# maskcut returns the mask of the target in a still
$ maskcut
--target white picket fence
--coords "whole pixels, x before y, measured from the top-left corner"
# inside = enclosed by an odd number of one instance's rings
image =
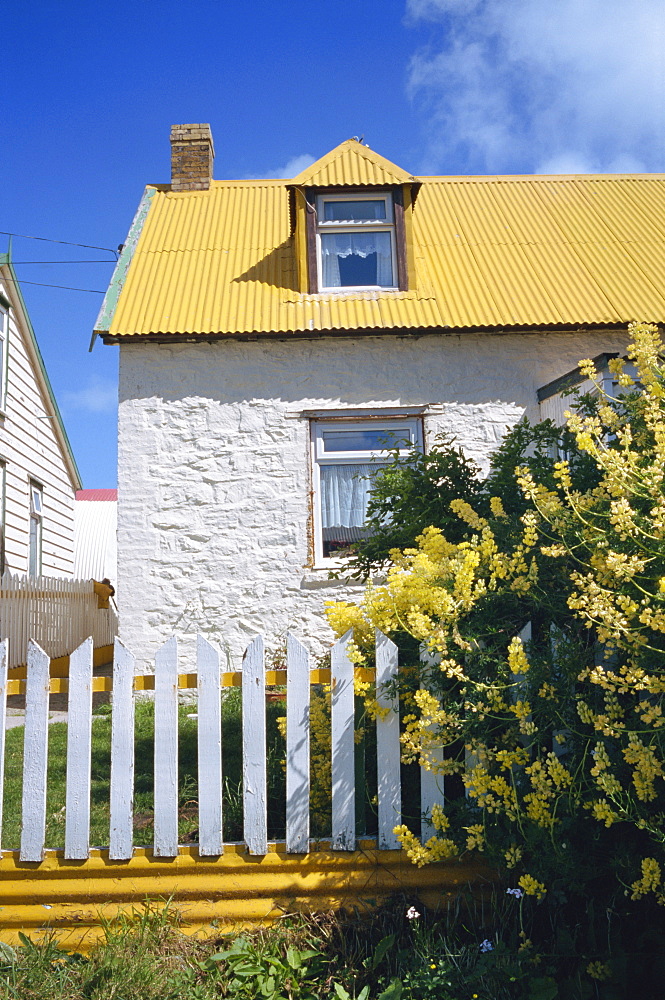
[[[88,637],[92,636],[94,647],[112,645],[117,632],[117,614],[113,608],[100,609],[92,581],[50,577],[31,578],[13,575],[7,571],[0,580],[0,635],[10,639],[10,668],[27,663],[28,640],[34,639],[51,658],[68,655]]]
[[[19,684],[24,685],[26,699],[20,860],[38,862],[44,857],[46,816],[49,690],[69,690],[64,858],[83,859],[89,857],[92,691],[112,689],[109,857],[118,860],[130,860],[133,852],[134,743],[134,691],[154,688],[155,735],[154,744],[154,855],[167,858],[178,856],[178,690],[198,688],[198,794],[199,856],[217,856],[223,853],[222,738],[222,688],[238,684],[242,687],[242,729],[244,841],[250,854],[265,855],[268,851],[266,719],[266,684],[286,684],[286,853],[307,854],[310,842],[310,685],[331,683],[332,850],[349,851],[356,848],[354,704],[354,668],[347,654],[350,631],[332,649],[330,670],[311,670],[308,650],[292,636],[288,635],[286,671],[265,671],[262,637],[257,637],[246,650],[241,673],[221,673],[218,651],[199,635],[197,644],[196,673],[179,675],[177,640],[171,637],[157,652],[154,675],[135,676],[135,657],[116,639],[112,678],[93,678],[93,641],[87,638],[71,656],[68,681],[49,679],[49,656],[35,643],[30,641],[26,682],[7,681],[8,642],[0,642],[0,772],[4,762],[6,694]],[[378,848],[399,848],[393,829],[401,820],[400,747],[397,690],[398,653],[395,643],[377,631],[376,652],[377,702],[389,711],[377,719]],[[427,838],[432,832],[428,819],[433,803],[443,801],[436,775],[423,771],[421,785],[422,835]]]

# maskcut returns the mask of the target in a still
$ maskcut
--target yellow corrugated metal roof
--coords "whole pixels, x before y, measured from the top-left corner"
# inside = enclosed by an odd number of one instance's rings
[[[295,185],[321,187],[336,186],[391,185],[407,183],[416,179],[404,170],[356,140],[351,139],[342,143],[301,172],[292,182]]]
[[[316,164],[294,181],[213,181],[209,191],[173,193],[167,188],[149,188],[134,231],[140,232],[132,253],[120,267],[114,300],[110,292],[97,329],[106,336],[283,334],[314,331],[622,325],[636,318],[665,323],[665,175],[462,177],[422,177],[413,212],[413,271],[408,292],[369,291],[304,294],[299,291],[294,239],[290,219],[289,187],[322,176]],[[345,150],[321,170],[343,162]],[[361,157],[367,150],[356,142],[341,147],[357,146]],[[394,177],[381,183],[403,183]]]

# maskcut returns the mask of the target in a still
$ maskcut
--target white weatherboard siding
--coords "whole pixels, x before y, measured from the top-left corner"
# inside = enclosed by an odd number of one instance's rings
[[[91,579],[102,580],[107,577],[114,584],[117,577],[117,504],[116,500],[104,501],[74,500],[74,577],[81,579]]]
[[[6,492],[5,501],[6,519],[5,542],[6,566],[13,574],[25,574],[28,570],[30,500],[29,495],[29,481],[34,479],[43,489],[42,552],[42,574],[48,576],[73,576],[74,493],[78,484],[73,483],[57,436],[52,404],[37,374],[38,365],[32,351],[29,337],[17,320],[17,312],[12,307],[9,312],[6,412],[0,416],[0,459],[6,464]],[[14,293],[0,278],[0,291],[12,302]]]
[[[298,414],[304,410],[435,405],[424,421],[428,446],[439,431],[452,432],[468,454],[486,469],[488,458],[506,430],[524,414],[538,420],[537,389],[575,367],[580,359],[625,347],[625,334],[608,332],[586,334],[427,335],[214,342],[209,344],[122,344],[120,354],[118,557],[118,592],[122,640],[136,653],[143,668],[154,658],[157,647],[173,633],[200,633],[222,646],[224,668],[239,668],[244,647],[259,632],[266,636],[268,651],[282,644],[288,629],[316,653],[321,652],[323,602],[360,594],[363,589],[328,580],[328,570],[311,566],[310,450],[308,418]]]

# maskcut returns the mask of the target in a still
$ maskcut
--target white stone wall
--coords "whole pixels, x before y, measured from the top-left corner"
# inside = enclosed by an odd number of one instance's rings
[[[309,422],[302,410],[431,405],[433,411],[424,419],[427,443],[441,430],[452,432],[468,454],[483,466],[506,430],[524,414],[538,420],[537,388],[574,368],[581,358],[624,348],[625,335],[608,332],[600,334],[450,335],[351,337],[166,345],[151,343],[122,345],[120,353],[118,591],[122,639],[148,667],[157,646],[174,632],[189,638],[198,630],[221,646],[229,667],[237,668],[246,643],[260,631],[275,649],[289,628],[319,654],[332,637],[322,617],[324,601],[359,594],[359,588],[328,580],[328,570],[312,568],[311,541]]]

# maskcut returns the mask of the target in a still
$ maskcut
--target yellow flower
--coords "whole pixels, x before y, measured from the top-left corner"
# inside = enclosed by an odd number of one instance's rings
[[[501,498],[497,497],[490,497],[490,507],[492,512],[495,517],[503,518],[507,517]]]
[[[608,980],[611,976],[611,970],[608,965],[604,964],[599,961],[593,961],[587,967],[586,972],[590,977],[599,981],[603,981]]]
[[[637,900],[651,891],[655,892],[661,883],[661,871],[660,866],[656,860],[652,858],[646,858],[641,861],[642,877],[631,885],[633,891],[631,895],[631,900]]]
[[[517,637],[513,637],[508,648],[508,662],[511,672],[515,674],[521,674],[526,673],[529,669],[529,664],[521,638]]]
[[[518,881],[518,885],[523,889],[526,895],[534,895],[539,901],[543,898],[547,891],[545,885],[528,874],[523,874]]]
[[[508,869],[509,868],[513,869],[522,858],[522,850],[515,845],[511,845],[511,847],[507,849],[504,855]]]
[[[474,850],[483,851],[485,846],[484,829],[482,824],[475,824],[464,828],[468,834],[466,844],[467,850]]]

